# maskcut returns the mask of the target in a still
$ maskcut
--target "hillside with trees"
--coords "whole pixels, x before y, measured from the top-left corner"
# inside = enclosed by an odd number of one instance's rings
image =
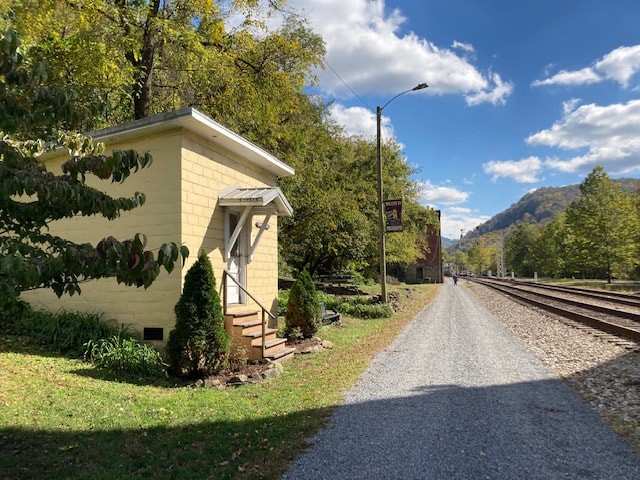
[[[580,195],[580,184],[558,187],[542,187],[526,194],[518,201],[502,212],[497,214],[464,238],[473,238],[497,231],[508,229],[521,222],[546,225],[558,214],[565,211],[571,202],[576,201]],[[636,192],[640,190],[640,179],[624,178],[612,180],[612,182],[621,186],[623,190],[630,192]]]
[[[580,185],[541,189],[526,195],[518,202],[465,237],[460,246],[448,255],[456,268],[481,273],[487,270],[500,274],[510,271],[521,277],[543,276],[550,277],[602,278],[610,282],[616,278],[640,278],[640,179],[611,180],[601,166],[596,166]],[[499,257],[502,257],[505,272],[497,272]]]

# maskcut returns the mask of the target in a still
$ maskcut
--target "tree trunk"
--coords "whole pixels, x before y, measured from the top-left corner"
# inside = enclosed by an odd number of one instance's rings
[[[149,114],[151,102],[151,91],[155,54],[156,48],[154,34],[154,20],[157,18],[160,7],[160,0],[153,0],[149,6],[149,13],[145,25],[140,54],[140,58],[135,65],[139,70],[139,76],[133,87],[134,113],[135,120],[147,117]]]

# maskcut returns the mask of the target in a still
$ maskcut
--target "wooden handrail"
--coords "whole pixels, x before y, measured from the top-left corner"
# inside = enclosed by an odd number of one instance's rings
[[[228,300],[227,293],[227,278],[229,278],[247,295],[261,308],[262,312],[261,328],[262,344],[262,356],[264,359],[266,347],[266,319],[265,314],[276,321],[278,319],[268,310],[242,285],[225,269],[223,269],[222,281],[223,297],[223,313],[226,317]]]

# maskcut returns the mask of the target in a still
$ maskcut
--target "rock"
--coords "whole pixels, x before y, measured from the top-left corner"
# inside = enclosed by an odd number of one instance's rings
[[[333,349],[334,347],[334,346],[333,342],[327,340],[323,340],[325,341],[322,341],[321,346],[326,349]]]
[[[233,376],[228,380],[227,384],[238,386],[248,382],[249,379],[248,379],[247,375],[241,374]]]
[[[264,379],[261,374],[255,373],[254,374],[250,374],[248,377],[248,383],[258,383],[263,381]]]
[[[216,378],[206,378],[204,382],[204,387],[209,388],[221,388],[222,384],[220,380]]]
[[[319,337],[315,336],[311,338],[312,341],[318,344],[320,344],[322,343],[322,339]]]
[[[307,354],[316,353],[320,351],[324,348],[320,345],[314,345],[312,346],[308,346],[300,350],[300,354]]]
[[[200,388],[205,386],[205,384],[204,380],[200,379],[199,379],[194,383],[194,387]]]
[[[275,378],[280,375],[284,371],[284,367],[279,363],[273,363],[270,368],[265,371],[261,374],[263,379],[271,378]]]

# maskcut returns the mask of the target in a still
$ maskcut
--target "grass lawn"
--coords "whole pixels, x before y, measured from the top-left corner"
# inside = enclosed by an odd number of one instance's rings
[[[321,427],[334,407],[340,404],[343,391],[354,384],[375,353],[386,346],[400,330],[437,293],[437,285],[412,286],[413,295],[407,297],[405,288],[393,287],[403,298],[401,312],[391,319],[377,320],[344,319],[343,327],[323,327],[318,335],[334,343],[335,349],[296,358],[286,364],[284,375],[261,384],[218,390],[166,385],[140,385],[122,382],[80,361],[56,356],[39,349],[16,337],[0,337],[0,476],[4,479],[122,479],[127,478],[170,479],[278,478],[305,446],[305,440]]]

